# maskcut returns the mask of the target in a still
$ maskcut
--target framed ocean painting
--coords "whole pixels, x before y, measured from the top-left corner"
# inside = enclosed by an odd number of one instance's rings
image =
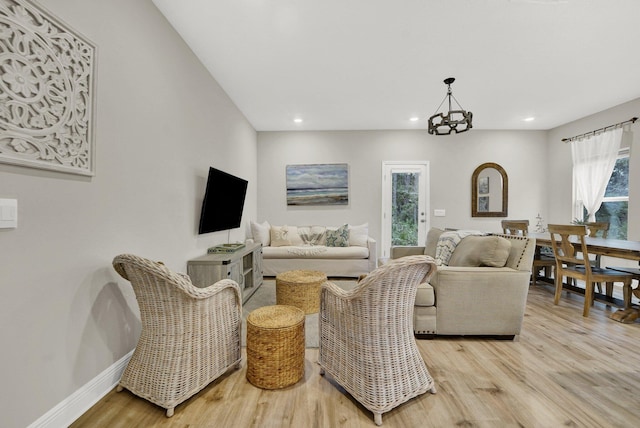
[[[286,165],[286,179],[287,205],[348,205],[348,164],[342,163],[340,164],[312,164],[290,165]]]

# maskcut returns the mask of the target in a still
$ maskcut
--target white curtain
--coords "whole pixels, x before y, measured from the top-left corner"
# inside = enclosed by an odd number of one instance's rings
[[[574,179],[576,186],[576,198],[581,200],[588,213],[588,221],[595,222],[595,214],[601,206],[607,186],[615,166],[621,143],[623,129],[619,127],[584,139],[571,141],[571,146],[573,162]]]

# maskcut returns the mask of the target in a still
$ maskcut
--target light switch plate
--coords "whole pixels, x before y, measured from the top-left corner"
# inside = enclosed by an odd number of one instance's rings
[[[17,228],[17,199],[0,199],[0,229],[5,228]]]
[[[444,217],[446,214],[446,210],[444,209],[434,209],[434,216],[437,217]]]

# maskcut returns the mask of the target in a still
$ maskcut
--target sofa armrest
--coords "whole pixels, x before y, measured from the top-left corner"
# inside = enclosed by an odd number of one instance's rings
[[[509,335],[520,334],[526,303],[530,276],[529,272],[505,267],[501,268],[485,267],[462,267],[440,266],[429,282],[434,287],[437,310],[437,334],[472,335],[476,334],[495,335]]]
[[[377,241],[370,237],[368,237],[367,244],[369,254],[369,258],[368,259],[369,263],[368,267],[370,272],[376,269],[378,260],[377,259]]]
[[[390,258],[393,259],[414,255],[424,255],[425,247],[423,246],[392,246],[390,253]]]

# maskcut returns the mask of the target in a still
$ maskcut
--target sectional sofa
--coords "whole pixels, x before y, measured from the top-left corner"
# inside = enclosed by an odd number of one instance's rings
[[[508,339],[520,334],[525,310],[535,246],[535,238],[500,234],[487,236],[468,235],[457,244],[446,264],[440,264],[428,283],[422,284],[418,289],[414,310],[414,333],[419,337],[431,337],[435,335],[454,335],[495,336]],[[391,259],[416,254],[426,254],[435,258],[438,263],[437,244],[444,231],[437,229],[431,229],[425,246],[395,247],[391,248]]]

